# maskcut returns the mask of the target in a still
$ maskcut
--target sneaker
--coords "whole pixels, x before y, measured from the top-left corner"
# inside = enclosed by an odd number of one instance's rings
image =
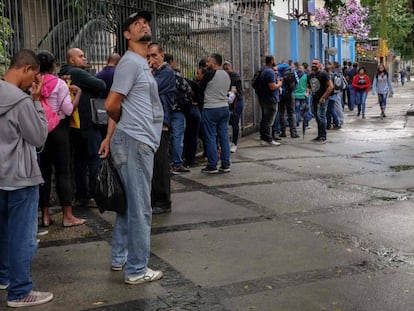
[[[222,166],[219,168],[219,172],[223,173],[227,173],[231,172],[231,170],[229,166]]]
[[[46,229],[42,228],[38,228],[37,235],[38,236],[43,236],[48,234],[50,232]]]
[[[366,118],[364,112],[362,115],[362,119],[365,119]]]
[[[283,133],[279,134],[279,137],[287,137],[286,134],[287,133]]]
[[[125,279],[125,283],[134,285],[136,284],[140,284],[144,283],[158,280],[162,278],[164,276],[163,275],[162,271],[156,271],[149,268],[148,268],[145,274],[135,277],[128,277]]]
[[[118,265],[112,264],[111,266],[111,270],[114,271],[122,271],[126,264],[126,260],[122,265]]]
[[[235,153],[237,150],[237,144],[236,146],[233,142],[230,147],[230,151],[231,153]]]
[[[216,167],[211,167],[207,166],[200,171],[203,173],[214,174],[218,173],[218,171]]]
[[[9,284],[0,284],[0,290],[6,290],[8,288]]]
[[[313,139],[311,140],[314,141],[319,141],[320,137],[318,136]]]
[[[386,116],[384,112],[383,115],[384,119]]]
[[[11,301],[7,301],[7,306],[12,307],[20,307],[33,306],[43,304],[48,302],[52,300],[53,298],[53,294],[49,292],[30,291],[28,295],[24,298],[13,300]]]
[[[291,138],[299,138],[299,135],[295,134],[293,134],[292,133]]]
[[[181,167],[173,167],[171,171],[171,173],[175,175],[179,175],[183,173],[187,173],[192,171],[191,170],[183,166],[179,166]]]
[[[278,142],[271,140],[273,141],[269,141],[271,142],[261,140],[261,146],[278,146],[282,145]]]
[[[325,144],[326,142],[326,137],[320,137],[316,142],[316,143],[321,144]]]

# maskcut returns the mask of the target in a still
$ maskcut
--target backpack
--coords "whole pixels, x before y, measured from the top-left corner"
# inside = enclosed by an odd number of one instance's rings
[[[47,119],[48,125],[48,133],[52,132],[57,126],[59,124],[60,120],[59,116],[58,115],[50,106],[46,98],[42,96],[41,97],[40,101],[44,110],[46,119]]]
[[[260,77],[262,73],[263,70],[258,70],[254,75],[251,81],[251,84],[253,88],[256,92],[257,94],[260,90]]]
[[[332,81],[334,85],[334,92],[337,93],[347,89],[348,85],[348,84],[345,78],[341,72],[334,72],[332,77]]]
[[[286,91],[289,92],[293,92],[295,88],[297,83],[296,79],[296,75],[294,69],[290,67],[288,68],[286,68],[283,73],[283,86],[284,86]]]
[[[182,112],[186,114],[190,112],[192,105],[192,91],[191,87],[185,78],[181,76],[178,72],[175,73],[176,83],[176,96],[175,103],[173,109],[173,110],[177,110]]]

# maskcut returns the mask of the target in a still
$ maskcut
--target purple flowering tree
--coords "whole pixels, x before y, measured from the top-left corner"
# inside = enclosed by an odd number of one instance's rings
[[[357,0],[346,0],[344,6],[340,6],[336,12],[323,8],[316,10],[314,20],[316,27],[322,28],[331,33],[335,33],[341,35],[347,35],[352,36],[357,40],[364,40],[368,38],[371,26],[367,22],[369,12],[368,8],[361,6]]]

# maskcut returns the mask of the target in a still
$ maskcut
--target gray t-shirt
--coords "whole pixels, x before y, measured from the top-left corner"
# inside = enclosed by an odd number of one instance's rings
[[[131,51],[127,51],[121,59],[115,70],[114,78],[111,90],[126,96],[122,102],[122,111],[120,120],[116,127],[135,139],[148,145],[156,151],[159,145],[161,134],[163,118],[163,108],[159,97],[157,84],[148,66],[147,60],[139,55]]]
[[[203,108],[206,109],[228,107],[228,100],[227,95],[230,88],[231,81],[229,75],[223,70],[217,70],[212,80],[208,82],[206,87],[204,100],[204,104]]]

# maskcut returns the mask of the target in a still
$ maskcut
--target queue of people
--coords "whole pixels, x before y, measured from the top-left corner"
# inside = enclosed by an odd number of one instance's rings
[[[125,190],[127,208],[125,214],[116,214],[111,253],[111,271],[124,271],[124,283],[134,285],[158,280],[163,277],[163,272],[149,268],[151,227],[152,215],[171,212],[171,176],[190,172],[196,161],[197,144],[201,138],[207,163],[200,171],[207,174],[231,173],[231,153],[236,152],[240,130],[239,126],[244,106],[243,89],[240,76],[234,72],[231,61],[224,61],[220,54],[213,53],[200,61],[196,77],[192,80],[182,77],[174,61],[174,56],[165,52],[159,43],[151,42],[151,13],[140,11],[129,16],[122,24],[123,35],[129,48],[122,57],[116,53],[111,54],[104,69],[95,76],[86,70],[89,66],[82,49],[72,48],[67,51],[67,63],[61,67],[57,76],[53,74],[57,65],[53,54],[46,50],[37,55],[29,50],[22,50],[13,57],[10,67],[0,82],[0,126],[1,130],[0,181],[0,290],[7,290],[7,304],[11,307],[21,307],[47,303],[53,299],[53,293],[34,291],[29,269],[37,247],[38,209],[42,212],[40,224],[45,228],[53,224],[49,212],[52,177],[52,169],[55,173],[56,190],[62,210],[62,227],[82,226],[87,221],[73,215],[73,206],[71,174],[71,149],[73,154],[76,205],[87,206],[93,198],[97,171],[103,158],[111,157]],[[328,128],[341,128],[343,121],[343,108],[347,98],[350,111],[357,105],[359,117],[365,118],[365,102],[371,83],[365,69],[355,64],[348,70],[328,62],[324,65],[317,59],[312,60],[311,66],[286,60],[276,65],[275,56],[269,55],[254,82],[261,109],[260,134],[260,146],[280,146],[280,140],[286,137],[288,126],[291,139],[299,137],[296,129],[301,121],[307,127],[311,117],[315,117],[317,125],[316,143],[326,143]],[[384,66],[380,64],[372,86],[372,92],[378,94],[381,117],[385,117],[387,96],[394,93],[390,78]],[[109,117],[108,124],[104,128],[93,123],[90,102],[93,97],[105,98],[105,108]],[[229,136],[229,124],[233,134]]]

